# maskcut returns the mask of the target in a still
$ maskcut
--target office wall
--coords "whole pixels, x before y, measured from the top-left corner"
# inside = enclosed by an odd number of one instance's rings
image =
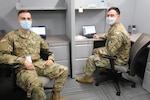
[[[137,2],[134,18],[134,23],[137,27],[137,31],[140,32],[145,32],[150,34],[150,26],[149,28],[150,24],[150,10],[149,12],[150,6],[150,0],[137,0]]]
[[[6,31],[7,32],[13,29],[16,29],[18,25],[16,22],[17,22],[17,12],[15,8],[15,3],[16,5],[17,0],[0,0],[0,29],[5,29]]]
[[[107,0],[108,2],[108,7],[114,6],[119,7],[120,11],[121,11],[121,15],[120,20],[124,25],[126,28],[127,30],[128,26],[129,25],[133,23],[133,22],[135,10],[137,0]]]
[[[53,33],[54,30],[58,30],[54,32],[56,32],[56,35],[59,34],[65,34],[65,28],[63,24],[64,22],[65,24],[65,19],[64,21],[65,16],[63,11],[56,13],[52,11],[46,11],[49,13],[43,13],[42,11],[39,13],[38,14],[35,10],[33,17],[33,24],[36,25],[46,24],[48,27],[48,34],[53,35],[55,35],[55,33]],[[19,0],[0,0],[0,13],[1,11],[0,18],[0,29],[5,29],[6,31],[7,32],[12,30],[18,28],[17,17],[17,11],[15,7],[16,3]],[[121,12],[121,22],[125,25],[126,29],[128,25],[133,23],[133,17],[135,13],[135,8],[134,10],[137,0],[108,0],[108,6],[118,6],[120,8]],[[140,5],[140,2],[138,2],[138,5]],[[137,21],[136,19],[134,22]],[[59,31],[60,29],[61,31],[61,32]],[[143,5],[142,7],[144,7]],[[57,20],[58,19],[60,20]]]

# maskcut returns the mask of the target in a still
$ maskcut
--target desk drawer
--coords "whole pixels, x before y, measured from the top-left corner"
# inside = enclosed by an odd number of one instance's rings
[[[83,66],[85,65],[87,58],[83,58],[85,59],[75,59],[76,67],[76,74],[79,74],[83,73]]]
[[[86,58],[90,56],[91,55],[92,55],[93,48],[93,44],[84,44],[80,45],[76,45],[75,48],[75,57],[76,59],[81,58]]]
[[[70,54],[69,50],[69,46],[51,46],[50,49],[52,50],[54,54],[55,60],[69,60],[69,56]]]

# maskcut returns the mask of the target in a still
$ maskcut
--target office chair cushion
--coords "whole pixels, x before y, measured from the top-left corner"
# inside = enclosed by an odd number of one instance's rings
[[[117,65],[113,66],[115,67],[115,70],[123,72],[127,72],[129,67],[129,65],[127,64],[125,65]],[[110,66],[106,66],[106,68],[110,69]]]

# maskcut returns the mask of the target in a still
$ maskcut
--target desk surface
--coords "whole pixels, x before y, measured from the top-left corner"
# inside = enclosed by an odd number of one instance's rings
[[[47,36],[45,41],[51,46],[56,45],[54,46],[59,45],[68,45],[69,44],[69,40],[66,36],[62,35],[57,35],[59,36]]]
[[[102,41],[104,39],[99,39],[89,38],[91,39],[84,37],[86,38],[80,39],[76,39],[76,42],[83,42],[88,41],[86,42],[93,41]],[[135,42],[141,34],[142,33],[138,33],[130,35],[130,38],[132,42]],[[101,35],[102,35],[102,34],[101,33]]]
[[[132,42],[134,42],[139,38],[142,33],[138,33],[130,35],[130,38]]]

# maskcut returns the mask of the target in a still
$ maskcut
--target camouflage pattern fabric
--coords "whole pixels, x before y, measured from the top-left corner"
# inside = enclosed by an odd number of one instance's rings
[[[113,56],[115,56],[118,58],[115,60],[115,64],[118,65],[122,65],[127,64],[127,63],[129,59],[129,54],[131,46],[131,44],[130,37],[128,33],[124,27],[121,23],[117,23],[115,24],[111,27],[110,28],[108,32],[108,33],[103,36],[99,37],[105,39],[106,39],[105,47],[103,47],[95,48],[93,51],[93,55],[89,57],[83,69],[84,73],[89,76],[93,75],[92,74],[95,70],[95,66],[104,67],[109,65],[110,64],[108,60],[108,59],[103,58],[99,55],[101,54],[105,54]]]
[[[45,76],[51,78],[49,79],[54,79],[54,86],[53,91],[61,91],[63,88],[65,83],[68,76],[68,68],[62,65],[58,64],[54,62],[54,64],[50,66],[44,66],[45,61],[44,60],[40,58],[40,51],[41,49],[46,50],[52,52],[49,47],[48,45],[40,36],[33,32],[30,32],[30,34],[26,34],[22,33],[19,29],[8,33],[7,33],[0,43],[0,54],[1,58],[0,59],[0,63],[9,64],[19,63],[20,65],[20,67],[16,70],[17,74],[17,83],[20,87],[26,91],[27,91],[27,95],[29,98],[30,96],[32,100],[46,100],[46,95],[45,95],[42,82],[39,80],[38,76]],[[27,70],[24,65],[24,62],[26,58],[29,54],[30,55],[32,59],[32,63],[34,64],[35,68],[34,70]],[[54,61],[54,53],[47,58]]]

